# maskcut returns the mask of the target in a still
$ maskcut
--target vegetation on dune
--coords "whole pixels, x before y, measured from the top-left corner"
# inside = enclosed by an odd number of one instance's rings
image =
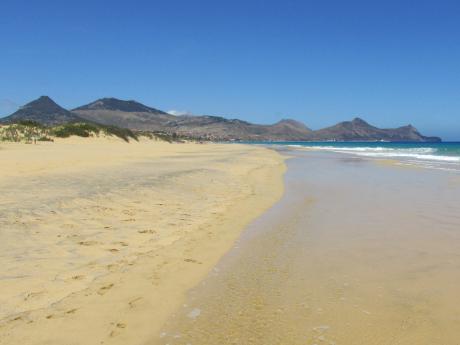
[[[87,123],[69,123],[63,125],[52,128],[51,130],[54,136],[62,138],[66,138],[71,136],[88,137],[94,136],[98,136],[102,133],[108,136],[115,136],[120,138],[129,143],[130,138],[137,141],[138,139],[137,135],[131,130],[112,126],[106,126],[97,124]]]
[[[158,139],[171,143],[174,142],[182,142],[188,138],[180,136],[179,137],[176,133],[158,132],[153,132],[152,135]]]
[[[50,129],[32,121],[22,121],[18,123],[6,126],[0,127],[0,141],[22,142],[31,143],[35,141],[53,141],[52,136]]]
[[[81,123],[69,123],[52,128],[52,131],[55,136],[61,138],[67,138],[71,136],[88,137],[93,136],[91,135],[99,134],[99,128],[95,126],[89,124]]]
[[[88,137],[97,137],[101,135],[117,137],[127,142],[131,139],[138,141],[141,136],[149,139],[165,141],[170,143],[175,142],[182,142],[186,140],[191,140],[187,136],[179,135],[175,133],[139,131],[135,132],[129,129],[84,122],[69,123],[52,127],[48,127],[36,122],[27,120],[12,124],[0,126],[0,141],[21,142],[31,143],[38,141],[53,141],[53,137],[63,138],[67,138],[71,136]]]
[[[118,137],[128,142],[130,138],[134,139],[134,140],[138,141],[138,134],[129,129],[112,126],[102,126],[102,129],[106,135],[113,135]]]
[[[25,127],[36,128],[43,129],[46,127],[35,121],[29,120],[22,120],[16,123],[19,125],[21,125]]]

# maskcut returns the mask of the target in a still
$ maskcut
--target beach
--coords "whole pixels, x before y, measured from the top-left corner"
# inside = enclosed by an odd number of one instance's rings
[[[371,344],[430,345],[457,345],[460,326],[460,304],[457,297],[460,284],[460,174],[452,165],[426,165],[400,158],[366,156],[307,147],[224,144],[170,143],[148,140],[128,143],[112,138],[72,138],[37,145],[5,144],[0,147],[0,156],[4,165],[0,179],[2,193],[0,223],[1,305],[0,344],[142,344],[157,345],[218,344],[367,345]]]
[[[160,336],[148,344],[255,344],[362,345],[377,344],[424,345],[457,345],[460,335],[460,304],[458,300],[458,288],[460,284],[460,186],[458,173],[448,170],[403,164],[396,160],[369,158],[340,153],[278,147],[282,153],[291,157],[287,162],[285,194],[282,199],[249,226],[232,249],[203,281],[188,293],[187,301],[164,326]]]
[[[44,1],[2,1],[0,85],[0,345],[460,345],[460,1]]]
[[[246,226],[281,198],[283,191],[284,157],[272,150],[256,146],[222,144],[170,143],[149,140],[127,143],[115,138],[72,138],[34,145],[4,143],[0,144],[0,189],[2,194],[0,207],[0,344],[144,344],[158,337],[162,325],[185,301],[187,291],[198,284],[230,248]]]

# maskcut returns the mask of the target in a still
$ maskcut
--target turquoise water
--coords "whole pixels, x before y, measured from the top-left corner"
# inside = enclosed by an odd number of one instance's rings
[[[286,146],[291,148],[308,149],[341,153],[349,155],[379,159],[394,159],[399,161],[403,164],[423,166],[429,168],[434,168],[448,170],[460,171],[460,142],[424,143],[390,142],[275,142],[259,142],[259,144],[269,145]]]

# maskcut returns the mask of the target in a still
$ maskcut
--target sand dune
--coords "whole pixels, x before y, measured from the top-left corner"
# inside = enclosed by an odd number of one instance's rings
[[[2,194],[0,204],[0,344],[141,344],[155,336],[166,319],[183,301],[185,291],[195,285],[230,247],[245,226],[280,198],[283,189],[281,177],[285,169],[282,157],[269,149],[241,145],[197,144],[172,144],[150,141],[127,144],[116,139],[70,139],[36,145],[4,144],[0,145],[0,189]]]

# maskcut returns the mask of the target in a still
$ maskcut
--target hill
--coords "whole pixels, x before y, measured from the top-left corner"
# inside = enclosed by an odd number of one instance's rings
[[[183,135],[194,137],[201,137],[219,140],[243,140],[250,141],[267,140],[272,141],[293,140],[291,141],[303,140],[312,131],[302,124],[297,126],[293,125],[297,121],[291,120],[284,120],[272,125],[259,125],[236,119],[227,119],[222,117],[210,116],[179,116],[173,121],[166,124],[168,130],[174,131]]]
[[[416,128],[411,125],[409,125],[393,129],[383,129],[372,126],[365,121],[359,118],[356,118],[351,121],[342,122],[336,125],[315,131],[309,136],[309,140],[321,141],[325,140],[346,141],[393,141],[432,142],[440,141],[442,139],[435,137],[426,137],[419,133]]]
[[[83,106],[73,109],[72,112],[78,116],[86,120],[107,125],[116,126],[133,130],[146,131],[163,131],[166,129],[165,124],[170,121],[174,120],[176,117],[160,110],[146,106],[133,100],[126,101],[113,98],[102,98]]]
[[[283,120],[273,125],[259,125],[236,119],[228,119],[216,116],[175,116],[154,108],[149,107],[134,101],[126,101],[113,98],[104,98],[72,110],[78,116],[87,120],[108,125],[113,125],[133,130],[150,131],[162,131],[184,135],[189,137],[222,140],[303,140],[310,131],[305,125],[293,120]]]
[[[420,134],[416,128],[410,125],[392,129],[382,129],[371,125],[359,118],[349,121],[341,122],[333,126],[314,131],[310,129],[302,123],[291,119],[284,119],[274,124],[268,125],[253,124],[239,119],[228,119],[223,117],[206,115],[196,116],[185,115],[181,116],[175,116],[132,100],[122,100],[114,98],[103,98],[69,111],[59,106],[47,96],[43,96],[38,99],[27,104],[13,114],[0,120],[0,123],[15,123],[23,121],[33,121],[46,126],[53,126],[67,123],[86,122],[129,129],[134,131],[153,132],[162,132],[169,136],[180,136],[190,138],[229,141],[235,140],[240,141],[385,141],[436,142],[442,139],[435,137],[428,137]]]
[[[37,99],[25,105],[14,113],[4,118],[0,119],[0,123],[15,123],[23,121],[31,121],[39,123],[43,125],[50,126],[81,121],[83,120],[75,114],[63,108],[57,104],[50,98],[47,96],[42,96]]]
[[[133,100],[129,100],[125,101],[114,98],[102,98],[83,106],[80,106],[72,111],[80,111],[105,110],[116,110],[126,112],[143,112],[155,114],[162,114],[167,115],[167,113],[157,109],[146,106],[140,103]]]

